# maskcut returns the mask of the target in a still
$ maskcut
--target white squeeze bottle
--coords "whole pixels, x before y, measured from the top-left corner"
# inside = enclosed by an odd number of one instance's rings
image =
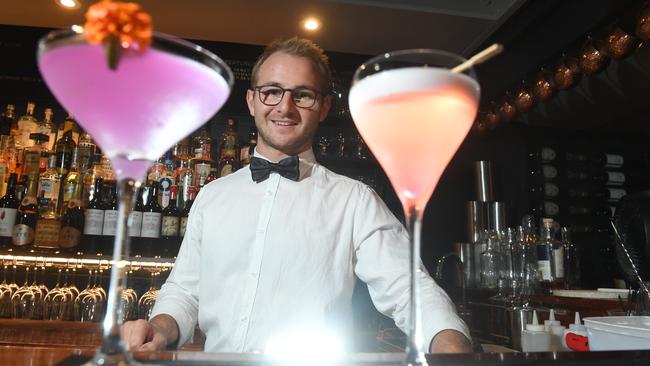
[[[554,311],[552,308],[550,311],[549,319],[544,321],[545,330],[550,333],[551,341],[551,346],[550,351],[554,352],[561,351],[563,347],[563,343],[564,333],[565,327],[561,325],[561,322],[555,319]]]
[[[550,333],[544,330],[544,325],[539,323],[536,311],[533,311],[533,318],[532,323],[526,325],[526,329],[522,331],[521,339],[522,351],[527,352],[547,352],[551,350],[551,337]]]
[[[587,339],[587,333],[586,326],[582,325],[580,317],[579,312],[575,313],[574,323],[570,324],[568,329],[565,329],[562,338],[562,346],[564,350],[572,350],[567,345],[566,341],[567,337],[567,334],[572,333],[576,335],[581,336]]]

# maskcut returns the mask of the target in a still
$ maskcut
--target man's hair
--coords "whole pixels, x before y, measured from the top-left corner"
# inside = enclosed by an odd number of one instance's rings
[[[287,39],[278,39],[273,41],[265,48],[264,52],[260,55],[252,69],[251,76],[251,88],[256,87],[258,73],[261,66],[271,55],[278,52],[282,52],[294,56],[307,58],[318,70],[321,81],[321,92],[326,94],[330,92],[331,74],[329,66],[329,60],[323,49],[313,42],[307,39],[295,36]]]

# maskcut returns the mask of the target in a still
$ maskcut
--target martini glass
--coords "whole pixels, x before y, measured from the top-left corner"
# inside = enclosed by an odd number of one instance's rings
[[[106,314],[103,324],[104,337],[101,347],[90,363],[100,365],[125,365],[133,362],[120,338],[123,292],[126,287],[126,266],[129,253],[128,217],[135,203],[134,195],[151,163],[175,143],[188,135],[209,120],[227,100],[234,81],[233,73],[224,62],[212,53],[192,43],[164,34],[154,34],[150,48],[142,52],[124,52],[116,69],[110,69],[106,60],[104,46],[87,44],[85,34],[76,27],[71,30],[54,31],[40,40],[38,50],[38,65],[45,82],[58,100],[94,138],[113,165],[119,184],[118,226],[115,238]]]
[[[354,75],[349,96],[350,112],[359,131],[389,178],[403,206],[410,240],[410,313],[407,332],[406,365],[426,365],[423,346],[418,278],[422,270],[420,258],[420,239],[422,219],[425,207],[447,165],[468,133],[476,114],[480,91],[474,72],[471,68],[462,73],[455,73],[450,70],[465,61],[462,57],[442,51],[423,49],[415,49],[386,53],[371,59],[360,66]]]

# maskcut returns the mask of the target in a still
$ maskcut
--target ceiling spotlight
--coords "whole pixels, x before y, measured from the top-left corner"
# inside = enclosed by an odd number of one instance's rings
[[[306,30],[310,31],[314,31],[318,30],[321,26],[321,25],[318,19],[314,18],[308,18],[303,22],[303,26]]]
[[[79,0],[55,0],[58,5],[67,9],[76,9],[80,8],[81,4]]]

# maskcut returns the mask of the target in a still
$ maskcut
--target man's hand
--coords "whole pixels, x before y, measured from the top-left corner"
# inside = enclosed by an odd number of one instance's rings
[[[170,315],[160,314],[149,321],[143,320],[129,321],[124,323],[121,328],[122,337],[128,351],[155,351],[164,350],[168,345],[176,342],[178,338],[178,326],[175,320]]]
[[[470,341],[461,333],[456,330],[448,329],[440,332],[434,337],[429,348],[431,353],[467,353],[472,352],[472,346]]]

